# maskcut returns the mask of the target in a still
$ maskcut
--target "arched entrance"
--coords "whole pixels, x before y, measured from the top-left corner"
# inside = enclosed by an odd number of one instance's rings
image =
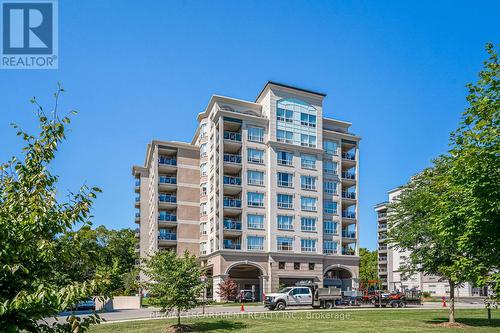
[[[226,275],[231,279],[238,285],[238,291],[247,291],[246,296],[253,294],[255,301],[261,301],[263,292],[263,277],[264,273],[262,269],[257,265],[252,263],[244,262],[246,263],[239,263],[231,265],[228,269]]]
[[[348,269],[338,266],[336,267],[331,267],[326,270],[324,274],[323,285],[326,287],[333,286],[339,288],[343,291],[353,290],[353,274]]]

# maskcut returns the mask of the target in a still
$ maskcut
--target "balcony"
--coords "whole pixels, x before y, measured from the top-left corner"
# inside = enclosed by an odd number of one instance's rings
[[[241,169],[241,164],[242,162],[241,155],[237,154],[231,154],[225,153],[223,156],[224,163],[224,167],[225,171],[227,171],[231,173],[236,173],[240,171]]]
[[[379,220],[382,220],[387,218],[387,213],[385,212],[381,213],[378,213],[378,216],[377,216]]]
[[[241,177],[229,176],[224,175],[223,180],[224,185],[241,186]]]
[[[177,162],[176,158],[172,157],[164,156],[160,156],[158,160],[158,167],[159,171],[171,171],[176,169],[177,167]]]
[[[292,160],[290,159],[277,159],[277,164],[279,165],[288,166],[292,166],[293,164]]]
[[[344,248],[343,246],[342,251],[342,255],[347,255],[354,256],[356,251],[354,250],[356,249],[348,248]]]
[[[158,242],[159,246],[175,246],[177,242],[177,237],[176,233],[160,233],[158,236]]]
[[[224,151],[235,152],[236,152],[241,148],[242,142],[242,138],[240,133],[238,132],[224,131],[223,135],[224,137]]]
[[[229,235],[237,235],[241,234],[242,229],[242,225],[241,221],[227,218],[224,218],[223,222],[224,234]]]
[[[140,246],[138,243],[135,247],[135,253],[140,253]]]
[[[342,231],[342,237],[344,238],[355,239],[356,237],[356,233],[355,231],[343,230]]]
[[[168,213],[164,212],[160,212],[158,218],[159,227],[160,226],[173,226],[177,225],[176,220],[177,222],[177,218],[175,214]]]
[[[341,197],[344,199],[352,200],[356,200],[356,194],[357,193],[353,192],[342,191]]]
[[[136,180],[135,183],[135,192],[139,193],[140,191],[140,187],[141,183],[140,180]]]
[[[355,212],[347,211],[342,211],[342,218],[345,219],[352,219],[352,220],[356,219],[356,214]]]
[[[223,242],[223,247],[224,249],[233,250],[241,250],[241,244],[242,243],[238,242],[228,239],[224,239]]]
[[[387,246],[379,246],[378,248],[378,252],[381,253],[387,252]]]
[[[164,175],[159,177],[159,182],[158,182],[160,191],[161,190],[171,190],[176,188],[177,184],[176,177],[170,176],[164,176]]]
[[[341,156],[342,156],[342,159],[351,161],[355,161],[355,154],[353,153],[347,152],[343,152]]]
[[[135,207],[138,208],[140,207],[140,197],[135,197]]]
[[[378,230],[384,231],[387,230],[387,224],[379,224],[378,226]]]
[[[224,140],[232,141],[236,142],[240,142],[240,144],[242,140],[241,135],[242,134],[238,132],[224,131],[223,136],[224,134]]]
[[[236,215],[241,214],[242,204],[241,199],[238,198],[224,197],[223,200],[224,213],[227,214]]]
[[[159,197],[159,207],[162,208],[172,208],[176,206],[176,196],[171,194],[160,194]]]
[[[328,255],[335,255],[337,254],[337,250],[335,249],[323,249],[323,254]]]
[[[387,240],[387,236],[385,235],[379,235],[378,237],[378,241],[381,242],[385,242]]]
[[[345,180],[356,180],[356,176],[354,172],[349,172],[345,171],[341,173],[341,178]]]
[[[135,223],[140,223],[140,214],[141,213],[137,212],[135,214]]]
[[[135,238],[140,238],[140,230],[141,229],[137,228],[135,230],[134,236],[135,234]]]

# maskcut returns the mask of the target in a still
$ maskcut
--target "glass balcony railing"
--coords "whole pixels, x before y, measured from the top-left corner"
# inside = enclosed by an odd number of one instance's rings
[[[387,247],[385,246],[383,247],[378,247],[378,251],[387,251]]]
[[[342,255],[355,255],[355,250],[351,248],[342,248]]]
[[[242,228],[242,226],[241,221],[234,220],[228,219],[224,219],[223,224],[225,230],[241,230]]]
[[[382,219],[387,217],[387,213],[379,213],[378,215],[378,219]]]
[[[135,186],[138,187],[139,187],[141,183],[140,180],[136,180],[135,182]]]
[[[169,222],[173,222],[177,221],[177,219],[176,215],[172,214],[164,214],[160,213],[158,217],[159,222],[160,221]]]
[[[350,192],[342,191],[342,198],[351,199],[356,199],[356,193],[354,192]]]
[[[135,201],[136,203],[140,202],[140,197],[135,197]]]
[[[356,214],[355,212],[343,211],[342,213],[342,217],[345,218],[354,219],[356,218]]]
[[[177,160],[174,158],[167,157],[161,156],[159,158],[159,164],[165,165],[169,165],[176,166],[177,164]]]
[[[241,177],[228,176],[224,176],[223,179],[224,185],[232,185],[241,186]]]
[[[228,140],[232,141],[241,142],[241,134],[237,132],[224,131],[224,140]]]
[[[351,160],[355,160],[355,155],[354,153],[344,152],[342,154],[342,158],[344,159]]]
[[[224,197],[223,202],[224,207],[230,207],[241,208],[241,201],[240,199],[236,199]]]
[[[342,231],[342,237],[347,238],[352,238],[352,239],[356,238],[356,233],[355,231],[343,230]]]
[[[383,230],[387,229],[387,224],[380,224],[378,227],[379,230]]]
[[[177,184],[176,179],[176,177],[164,176],[160,176],[159,179],[159,183],[162,184]]]
[[[176,240],[176,234],[174,233],[160,233],[160,235],[158,237],[159,240]]]
[[[348,179],[355,180],[356,178],[355,173],[351,172],[343,172],[342,171],[341,176],[343,179]]]
[[[335,249],[323,249],[323,254],[328,255],[337,254],[337,250]]]
[[[135,215],[136,218],[139,218],[140,217],[140,213],[138,212],[136,212]]]
[[[160,202],[171,203],[176,203],[176,197],[175,195],[161,194],[159,196],[159,200]]]
[[[224,157],[224,162],[239,164],[241,164],[241,155],[231,154],[224,154],[223,159]]]
[[[234,242],[231,240],[223,240],[223,245],[224,249],[239,250],[241,250],[241,244],[236,242]]]

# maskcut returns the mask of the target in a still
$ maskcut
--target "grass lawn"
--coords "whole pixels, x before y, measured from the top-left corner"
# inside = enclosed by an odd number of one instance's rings
[[[239,317],[225,318],[209,318],[187,319],[183,318],[182,322],[193,326],[197,332],[277,332],[284,333],[305,332],[309,333],[318,332],[464,332],[500,332],[500,310],[492,310],[492,325],[488,325],[486,310],[466,309],[457,310],[457,321],[465,326],[458,328],[443,327],[436,324],[447,321],[447,310],[401,310],[382,309],[370,311],[322,311],[300,312],[282,312],[274,311],[261,314],[253,314],[247,313]],[[137,332],[142,333],[165,332],[166,325],[175,323],[175,320],[161,320],[138,321],[92,326],[91,333],[122,332]]]

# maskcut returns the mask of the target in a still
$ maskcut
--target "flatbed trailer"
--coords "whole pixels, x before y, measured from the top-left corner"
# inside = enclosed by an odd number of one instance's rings
[[[397,293],[383,294],[380,292],[371,299],[371,303],[376,307],[385,307],[400,308],[404,308],[408,305],[422,305],[421,294],[419,291],[407,291],[403,293]]]

